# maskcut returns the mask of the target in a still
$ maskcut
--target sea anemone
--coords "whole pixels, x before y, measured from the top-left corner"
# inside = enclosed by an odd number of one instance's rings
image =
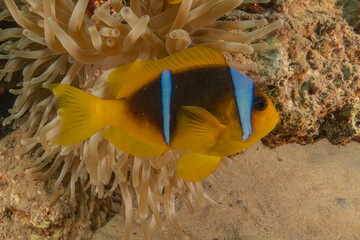
[[[50,143],[57,138],[59,127],[55,97],[45,87],[52,83],[72,84],[102,98],[111,98],[107,88],[107,75],[116,67],[136,60],[157,59],[193,46],[205,46],[222,52],[251,54],[255,50],[267,48],[267,44],[256,41],[283,25],[281,19],[268,24],[267,19],[235,21],[219,21],[218,19],[243,3],[264,3],[268,0],[183,0],[176,4],[170,4],[162,0],[99,1],[95,0],[25,0],[19,3],[14,0],[4,0],[6,7],[0,13],[0,21],[14,21],[20,26],[0,30],[0,59],[7,59],[6,65],[0,72],[0,80],[10,81],[14,73],[22,70],[23,79],[18,85],[18,89],[9,90],[18,97],[9,115],[3,122],[4,126],[12,123],[23,131],[21,143],[25,146],[20,155],[31,151],[38,158],[27,166],[27,172],[33,173],[36,178],[47,179],[55,173],[57,169],[61,170],[54,187],[54,201],[61,195],[68,197],[72,203],[76,203],[76,185],[82,186],[85,191],[89,190],[92,199],[96,196],[100,198],[109,197],[116,188],[120,188],[125,207],[125,239],[130,238],[133,215],[133,208],[137,207],[141,226],[146,239],[150,239],[156,227],[163,229],[160,212],[163,206],[168,220],[182,238],[186,237],[175,220],[174,195],[179,195],[191,210],[195,202],[202,204],[205,201],[212,201],[203,190],[201,182],[193,183],[184,181],[176,177],[175,170],[179,153],[171,151],[160,157],[148,158],[133,156],[121,151],[102,138],[101,131],[76,145],[64,146],[54,145]],[[231,64],[239,70],[255,69],[255,64]],[[67,173],[71,178],[63,192],[59,190]]]

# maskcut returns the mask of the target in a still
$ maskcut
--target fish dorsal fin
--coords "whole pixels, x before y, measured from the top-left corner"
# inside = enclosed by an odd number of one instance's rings
[[[221,156],[214,156],[202,154],[194,152],[187,152],[181,156],[177,164],[177,176],[185,181],[194,182],[200,181],[205,178],[209,176],[218,166],[221,160]]]
[[[221,139],[226,129],[226,126],[219,122],[217,118],[213,116],[210,112],[200,107],[194,106],[184,106],[180,108],[177,114],[176,129],[176,134],[174,140],[171,144],[172,148],[183,150],[189,150],[202,153],[209,153]]]
[[[145,140],[132,134],[126,132],[119,128],[115,127],[108,127],[103,132],[103,137],[119,149],[130,154],[143,157],[154,157],[159,156],[165,153],[170,149],[166,143],[158,143]]]
[[[116,99],[128,97],[150,82],[160,77],[161,73],[165,70],[170,70],[172,74],[190,69],[212,66],[227,66],[226,61],[220,53],[209,48],[199,47],[194,47],[179,52],[170,56],[156,60],[148,60],[138,61],[120,66],[110,73],[108,77],[108,85],[111,93]]]

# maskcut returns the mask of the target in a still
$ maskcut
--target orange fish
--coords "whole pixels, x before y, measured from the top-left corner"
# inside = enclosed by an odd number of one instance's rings
[[[52,84],[49,88],[58,98],[61,128],[59,137],[54,143],[60,145],[69,145],[76,144],[103,129],[102,136],[119,149],[126,152],[137,156],[150,157],[160,156],[170,150],[183,150],[188,151],[179,158],[177,166],[177,174],[181,179],[194,182],[202,180],[211,174],[217,167],[223,157],[237,153],[258,141],[272,130],[276,125],[279,119],[277,111],[267,96],[259,89],[253,83],[250,79],[238,71],[228,66],[221,54],[208,48],[194,47],[164,58],[157,60],[136,61],[119,67],[108,75],[108,88],[115,99],[102,99],[84,91],[71,86],[59,84]]]

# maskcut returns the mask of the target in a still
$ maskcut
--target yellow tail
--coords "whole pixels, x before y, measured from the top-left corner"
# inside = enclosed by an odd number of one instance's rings
[[[69,145],[76,144],[88,138],[106,126],[103,116],[104,115],[103,108],[103,101],[106,101],[77,88],[71,86],[60,84],[53,84],[48,87],[58,98],[58,103],[61,127],[59,138],[52,143],[62,145]]]

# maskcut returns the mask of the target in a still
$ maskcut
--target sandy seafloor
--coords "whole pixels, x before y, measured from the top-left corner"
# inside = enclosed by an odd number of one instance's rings
[[[344,147],[331,145],[327,140],[322,140],[314,144],[303,146],[296,144],[290,144],[274,149],[270,149],[259,143],[251,147],[238,157],[238,161],[233,163],[229,169],[233,174],[225,174],[218,171],[214,174],[224,189],[220,191],[204,180],[206,191],[214,200],[218,202],[220,207],[207,205],[202,208],[197,208],[194,214],[190,214],[185,205],[179,201],[177,205],[177,215],[181,226],[189,237],[197,240],[292,239],[360,239],[360,143],[352,142]],[[122,239],[120,235],[123,221],[122,214],[117,214],[104,226],[96,231],[93,239],[99,240]],[[155,239],[163,240],[168,239],[177,239],[175,231],[167,225],[165,231],[157,234]],[[134,229],[133,239],[143,239],[142,235],[138,227]]]
[[[289,144],[273,149],[266,147],[259,143],[249,148],[236,159],[227,169],[232,173],[216,170],[214,175],[223,189],[218,189],[207,180],[203,181],[206,193],[217,202],[218,206],[206,204],[202,207],[197,207],[192,215],[183,202],[177,199],[176,206],[177,216],[180,226],[191,239],[197,240],[292,239],[360,239],[360,143],[352,142],[344,146],[331,145],[326,139],[313,144],[304,146],[296,144]],[[60,200],[53,206],[48,207],[55,178],[49,182],[33,180],[32,175],[24,173],[23,168],[29,160],[26,156],[19,158],[14,155],[18,150],[15,144],[18,138],[16,132],[0,141],[0,239],[72,239],[121,240],[123,231],[123,212],[113,197],[112,202],[113,212],[119,212],[107,218],[101,209],[96,216],[86,220],[73,213],[67,206],[66,201]],[[166,230],[157,232],[153,239],[178,239],[174,230],[164,219]],[[134,226],[132,239],[144,239],[138,224]],[[71,231],[77,233],[72,235],[66,234]]]

